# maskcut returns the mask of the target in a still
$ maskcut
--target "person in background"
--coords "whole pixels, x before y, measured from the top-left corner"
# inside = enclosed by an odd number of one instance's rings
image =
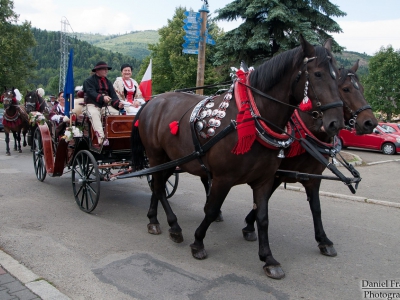
[[[93,128],[97,136],[98,144],[101,145],[109,145],[108,140],[104,140],[104,132],[101,120],[101,116],[105,114],[118,115],[119,109],[124,107],[123,106],[118,97],[111,82],[107,78],[108,70],[113,69],[108,66],[106,62],[100,60],[92,70],[95,74],[92,75],[84,81],[83,88],[85,95],[86,108],[92,123]]]
[[[55,104],[56,100],[54,95],[49,95],[49,99],[47,104],[50,111],[51,111],[53,107]]]
[[[124,105],[126,111],[128,115],[136,115],[141,105],[145,103],[141,92],[138,86],[138,84],[135,80],[131,78],[132,74],[132,66],[128,64],[123,64],[121,67],[121,77],[117,77],[114,83],[114,87],[120,100]]]

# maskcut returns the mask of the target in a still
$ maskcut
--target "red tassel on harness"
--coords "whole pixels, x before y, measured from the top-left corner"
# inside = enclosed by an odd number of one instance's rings
[[[135,124],[133,125],[136,127],[140,126],[139,125],[139,120],[136,120]]]
[[[174,121],[169,124],[171,134],[176,135],[177,135],[179,128],[179,123],[178,121]]]
[[[311,100],[307,97],[305,97],[302,101],[300,105],[299,104],[299,109],[302,111],[308,111],[312,109],[312,105]]]
[[[237,124],[238,140],[235,146],[231,152],[236,155],[243,154],[249,151],[256,138],[256,131],[254,118],[252,116],[250,110],[250,105],[247,101],[242,107],[237,116]]]

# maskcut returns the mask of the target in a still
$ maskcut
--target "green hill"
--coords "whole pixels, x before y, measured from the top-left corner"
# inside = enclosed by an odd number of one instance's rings
[[[60,32],[47,31],[33,28],[32,31],[38,45],[32,49],[32,55],[37,62],[37,66],[35,72],[35,76],[27,82],[31,89],[41,86],[45,88],[46,94],[54,94],[58,92],[58,86],[60,70],[60,63],[61,59],[60,52]],[[124,63],[130,63],[133,67],[133,78],[140,69],[140,61],[130,56],[100,48],[75,38],[69,38],[69,48],[74,48],[74,81],[75,85],[82,85],[84,80],[89,76],[93,67],[97,62],[102,60],[107,62],[113,69],[108,74],[109,79],[113,81],[118,76],[120,76],[120,66]]]
[[[97,47],[116,52],[133,57],[138,60],[142,60],[142,59],[150,54],[150,52],[148,49],[148,44],[154,44],[158,42],[159,38],[158,32],[154,30],[148,30],[144,31],[138,31],[120,35],[102,35],[98,34],[76,33],[76,38],[80,40],[85,41]]]
[[[366,54],[362,54],[357,52],[348,51],[344,51],[340,54],[335,54],[335,58],[337,62],[338,67],[344,66],[342,67],[348,68],[352,67],[357,60],[357,59],[361,60],[359,62],[359,67],[357,71],[358,76],[363,76],[368,74],[368,63],[371,56],[370,56]]]

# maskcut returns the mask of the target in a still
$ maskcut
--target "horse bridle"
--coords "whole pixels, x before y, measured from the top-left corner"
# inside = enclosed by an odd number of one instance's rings
[[[356,120],[358,116],[361,112],[365,110],[370,109],[372,110],[372,107],[369,105],[365,105],[360,108],[354,112],[353,111],[348,105],[344,104],[344,107],[348,110],[352,117],[352,118],[348,120],[348,123],[352,129],[355,125],[356,124]],[[349,76],[351,80],[351,82],[354,88],[358,90],[360,89],[358,84],[355,78],[355,74],[351,73],[348,73],[347,76]]]
[[[45,101],[44,101],[41,103],[40,103],[38,94],[36,92],[35,94],[36,98],[34,103],[29,102],[29,104],[26,100],[25,102],[25,106],[26,108],[28,107],[32,107],[32,108],[35,112],[36,107],[36,103],[39,103],[39,109],[44,103],[45,105]]]
[[[6,100],[10,103],[7,107],[4,105],[5,110],[7,110],[9,106],[10,106],[14,105],[12,104],[13,96],[14,96],[12,92],[13,91],[6,91],[3,95],[3,104],[5,99]]]
[[[317,56],[309,58],[305,57],[303,61],[303,66],[304,72],[306,76],[306,79],[304,91],[304,97],[307,97],[308,90],[308,86],[310,86],[315,96],[317,101],[316,105],[317,109],[311,112],[304,111],[309,114],[314,118],[312,119],[321,119],[323,116],[323,112],[327,110],[332,108],[343,107],[343,102],[341,101],[336,102],[327,104],[326,105],[322,105],[318,98],[317,94],[316,94],[313,86],[309,80],[309,73],[307,67],[307,63],[312,61],[318,57],[315,57]],[[336,72],[335,72],[331,63],[331,58],[328,54],[327,57],[329,60],[329,73],[334,80],[336,80]],[[296,83],[298,82],[303,71],[301,70],[300,70],[297,75],[296,79]]]

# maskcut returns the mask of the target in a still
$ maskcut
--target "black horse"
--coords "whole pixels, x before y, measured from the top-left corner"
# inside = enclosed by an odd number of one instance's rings
[[[4,93],[1,96],[1,101],[4,105],[4,110],[3,122],[5,134],[6,150],[6,155],[11,155],[9,144],[10,139],[9,134],[11,132],[13,133],[14,141],[14,150],[20,153],[22,152],[21,145],[21,132],[23,135],[23,144],[24,148],[27,145],[26,140],[26,134],[28,130],[29,126],[28,116],[25,110],[24,106],[19,105],[15,95],[14,88],[8,89],[5,87]]]
[[[27,91],[27,92],[24,98],[25,100],[25,107],[27,114],[37,112],[42,113],[47,119],[49,115],[49,109],[47,104],[45,100],[38,94],[37,90],[33,90],[35,91]],[[31,146],[31,151],[33,148],[33,135],[36,129],[37,125],[35,124],[31,124],[28,131],[28,145]]]
[[[372,133],[373,129],[379,124],[373,113],[371,108],[366,101],[363,94],[363,87],[359,81],[356,72],[358,68],[358,60],[351,69],[342,68],[339,70],[338,85],[341,98],[344,103],[344,115],[346,124],[356,128],[357,134],[367,134]],[[283,173],[279,173],[275,176],[272,191],[276,190],[282,183],[290,183],[299,182],[304,186],[313,218],[315,238],[318,244],[321,254],[328,256],[336,256],[337,254],[332,242],[327,236],[323,227],[319,194],[321,182],[321,178],[295,178]],[[295,152],[283,159],[279,169],[311,174],[321,175],[326,167],[319,162],[302,148],[297,148]],[[298,125],[303,128],[302,135],[313,141],[326,156],[333,151],[340,149],[340,145],[335,145],[331,143],[331,139],[327,134],[319,132],[313,126],[314,121],[312,117],[307,114],[301,113],[294,116]],[[246,227],[242,229],[243,236],[246,240],[251,241],[257,240],[254,224],[256,220],[257,208],[255,208],[245,217]]]
[[[201,177],[208,177],[212,184],[209,191],[205,208],[205,217],[195,233],[195,240],[191,247],[193,257],[204,260],[207,256],[203,241],[209,226],[216,219],[225,198],[234,185],[248,183],[253,190],[253,198],[258,208],[256,218],[259,236],[259,259],[265,262],[264,270],[267,276],[278,279],[284,277],[284,273],[278,261],[275,260],[269,247],[268,228],[268,201],[273,190],[274,177],[282,159],[278,156],[284,147],[289,146],[288,136],[277,129],[285,127],[296,106],[303,103],[313,110],[316,117],[315,126],[331,137],[344,127],[342,102],[339,96],[337,83],[332,73],[332,54],[330,50],[330,42],[326,47],[310,45],[304,38],[300,37],[301,46],[278,55],[263,64],[248,75],[247,79],[238,71],[239,80],[234,90],[211,99],[205,99],[201,96],[184,93],[165,93],[149,101],[135,118],[131,140],[132,144],[133,162],[136,168],[145,167],[147,159],[151,167],[178,160],[182,170]],[[176,165],[172,164],[170,168],[153,173],[152,188],[153,192],[148,215],[150,222],[148,229],[149,233],[160,234],[157,212],[158,200],[163,205],[170,228],[170,238],[176,242],[183,242],[182,231],[165,195],[165,185],[167,180],[174,171]],[[180,159],[192,154],[199,156],[188,162]],[[265,124],[273,124],[272,130]],[[255,132],[266,133],[261,136]]]
[[[39,95],[37,91],[27,91],[27,92],[24,99],[25,99],[25,107],[26,111],[28,114],[35,111],[39,112],[45,115],[47,117],[49,113],[49,109],[45,100]]]

